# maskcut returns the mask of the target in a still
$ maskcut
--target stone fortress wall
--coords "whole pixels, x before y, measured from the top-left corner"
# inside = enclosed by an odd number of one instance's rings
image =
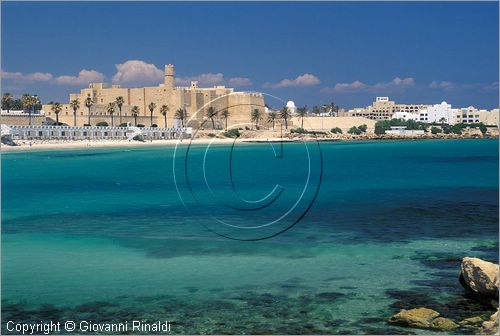
[[[257,93],[234,92],[234,89],[223,86],[216,86],[209,88],[198,88],[198,82],[193,81],[189,87],[176,87],[174,83],[175,77],[174,66],[170,64],[165,66],[164,82],[156,86],[137,88],[123,88],[118,85],[107,86],[103,83],[91,83],[88,88],[84,88],[78,93],[70,94],[69,101],[76,99],[81,103],[77,113],[77,126],[81,126],[88,122],[89,111],[84,102],[89,97],[94,101],[90,109],[91,126],[100,121],[107,121],[111,126],[111,116],[106,112],[108,103],[113,102],[120,96],[124,98],[124,104],[122,108],[122,122],[130,122],[134,125],[134,119],[131,113],[132,106],[138,106],[140,111],[136,123],[151,126],[149,105],[152,101],[156,104],[156,108],[153,112],[153,123],[161,127],[165,126],[164,117],[160,112],[161,105],[168,105],[167,122],[169,127],[174,125],[174,113],[181,108],[186,108],[191,127],[197,127],[206,119],[205,114],[209,106],[213,106],[218,111],[228,110],[230,114],[228,121],[228,125],[241,122],[250,122],[250,114],[253,109],[257,108],[264,112],[264,99],[262,95]],[[62,105],[62,110],[59,114],[59,121],[73,126],[73,111],[68,103]],[[56,120],[50,105],[45,105],[41,108],[45,111],[46,116]],[[115,126],[119,124],[119,109],[115,105],[114,122]],[[204,128],[212,128],[211,120],[204,124]],[[224,122],[219,116],[218,124],[223,126]]]

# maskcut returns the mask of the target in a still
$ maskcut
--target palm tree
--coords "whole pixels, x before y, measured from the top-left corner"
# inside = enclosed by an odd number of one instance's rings
[[[333,102],[332,101],[329,105],[330,111],[330,115],[333,116],[338,116],[338,114],[339,106],[337,105]]]
[[[320,114],[320,110],[318,106],[316,104],[314,107],[313,105],[312,112],[312,113],[317,115]]]
[[[120,97],[117,97],[115,102],[119,109],[119,117],[120,125],[122,122],[122,107],[124,103],[125,102],[123,97],[122,96],[118,96]]]
[[[134,117],[134,121],[136,127],[137,125],[137,117],[140,111],[138,106],[134,106],[131,108],[131,112]]]
[[[215,125],[214,118],[215,117],[217,113],[213,107],[211,106],[207,109],[206,113],[206,117],[211,119],[212,124],[213,128],[214,129],[215,129]]]
[[[56,116],[56,126],[59,126],[59,118],[58,116],[59,114],[62,110],[62,105],[60,103],[56,102],[52,104],[51,109],[54,113]]]
[[[117,102],[109,102],[107,108],[107,113],[111,115],[111,126],[114,127],[114,117],[113,117],[115,110],[115,103]]]
[[[21,99],[22,105],[24,110],[27,110],[29,114],[29,125],[31,125],[32,124],[31,119],[32,108],[33,108],[35,104],[35,100],[34,97],[28,94],[24,94]]]
[[[225,121],[225,128],[227,131],[227,126],[229,115],[230,117],[230,112],[227,110],[225,110],[221,112],[222,119],[223,118]]]
[[[33,103],[33,113],[35,113],[37,112],[37,108],[40,108],[41,110],[41,103],[40,99],[38,95],[34,95],[33,97],[32,95]]]
[[[169,110],[169,109],[168,105],[162,105],[160,108],[160,113],[164,116],[164,120],[165,128],[167,128],[167,113]]]
[[[148,108],[150,112],[150,116],[151,126],[153,125],[153,111],[154,111],[156,107],[156,103],[152,102],[150,102],[148,106]]]
[[[255,122],[256,130],[258,127],[258,122],[262,120],[262,114],[259,109],[254,109],[251,114],[251,121]]]
[[[73,100],[70,103],[70,105],[73,111],[74,121],[74,126],[76,126],[76,117],[77,111],[80,106],[80,104],[78,98]]]
[[[89,95],[85,100],[85,105],[88,109],[88,125],[90,125],[90,111],[91,107],[93,104],[92,98]]]
[[[285,106],[281,109],[280,113],[280,117],[285,121],[285,127],[287,130],[288,126],[288,120],[291,116],[291,115],[290,111],[287,106]]]
[[[303,130],[304,126],[303,125],[305,116],[307,116],[307,105],[303,107],[297,109],[297,113],[298,115],[301,119],[301,127]]]
[[[184,109],[180,108],[175,113],[174,117],[179,120],[181,121],[181,127],[184,127],[184,119],[188,118],[187,117],[187,113]]]
[[[278,120],[278,114],[274,111],[272,111],[268,113],[268,116],[267,121],[272,123],[273,130],[275,127],[275,122],[277,118]]]
[[[5,93],[2,97],[2,109],[6,109],[8,113],[10,112],[10,108],[13,100],[13,97],[11,93]]]
[[[324,114],[322,115],[329,114],[330,109],[330,105],[328,103],[327,105],[323,105],[321,108]]]

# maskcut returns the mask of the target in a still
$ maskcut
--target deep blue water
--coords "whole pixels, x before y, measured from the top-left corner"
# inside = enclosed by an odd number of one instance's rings
[[[458,280],[460,259],[464,256],[475,256],[498,262],[498,140],[492,140],[409,141],[321,143],[275,145],[276,155],[269,144],[238,144],[234,149],[230,166],[231,146],[197,146],[177,148],[91,149],[2,154],[2,317],[25,321],[51,319],[91,319],[99,321],[119,321],[123,319],[174,319],[173,333],[335,333],[419,333],[414,329],[397,328],[386,324],[387,317],[402,308],[429,307],[454,320],[488,312],[488,308],[464,298]]]

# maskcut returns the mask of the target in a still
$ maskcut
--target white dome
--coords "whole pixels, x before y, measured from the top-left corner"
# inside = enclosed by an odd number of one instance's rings
[[[286,105],[288,108],[294,108],[296,107],[294,102],[292,101],[288,101]]]

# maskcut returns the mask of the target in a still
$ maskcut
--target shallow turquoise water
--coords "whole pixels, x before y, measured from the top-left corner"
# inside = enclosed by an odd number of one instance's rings
[[[469,254],[498,262],[498,140],[466,140],[428,141],[321,143],[320,148],[308,145],[310,161],[303,144],[283,144],[283,158],[276,158],[268,144],[238,145],[234,150],[231,170],[238,201],[229,179],[229,146],[213,146],[205,158],[205,178],[202,167],[206,146],[198,145],[189,149],[187,161],[180,160],[186,152],[185,145],[175,153],[177,159],[173,165],[174,148],[122,149],[94,149],[2,154],[2,317],[27,321],[45,319],[92,319],[96,321],[118,321],[125,319],[174,319],[173,333],[415,333],[419,330],[397,328],[386,324],[385,320],[398,309],[428,306],[455,320],[489,310],[464,298],[458,280],[460,258]],[[267,195],[277,184],[284,189],[277,199],[259,209],[253,202]],[[220,234],[239,239],[257,239],[272,235],[289,227],[305,212],[305,217],[287,231],[272,238],[256,241],[241,241],[224,238]],[[248,229],[278,219],[296,204],[289,215],[264,228]]]

